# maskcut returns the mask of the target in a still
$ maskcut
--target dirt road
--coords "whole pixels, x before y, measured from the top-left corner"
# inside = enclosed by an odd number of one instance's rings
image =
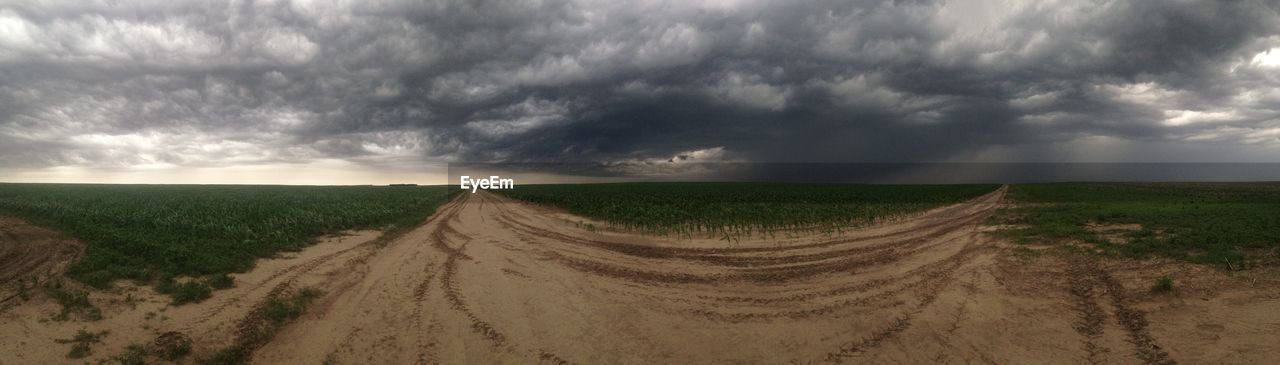
[[[446,207],[429,224],[386,247],[316,308],[314,314],[291,326],[255,355],[260,364],[295,359],[349,363],[531,363],[798,363],[833,362],[1160,363],[1172,360],[1120,283],[1092,261],[1033,263],[1008,257],[980,225],[1002,200],[1003,189],[962,204],[934,210],[916,217],[834,237],[822,234],[748,238],[733,243],[712,239],[666,238],[584,230],[565,214],[483,193],[465,196]],[[1265,357],[1280,351],[1259,331],[1253,341]],[[1065,272],[1082,278],[1066,280]]]
[[[418,362],[477,363],[545,361],[586,363],[685,362],[767,362],[840,360],[871,349],[902,332],[943,298],[943,291],[960,281],[974,281],[960,270],[974,261],[988,243],[977,227],[1004,194],[1001,190],[968,203],[933,211],[909,220],[837,237],[816,234],[796,237],[742,239],[732,244],[714,239],[660,239],[616,233],[591,233],[547,210],[485,194],[466,195],[421,229],[391,244],[369,262],[358,283],[326,297],[316,311],[322,313],[291,326],[257,354],[256,360],[267,363],[291,359],[395,363]]]
[[[1231,276],[1200,266],[1157,260],[1129,263],[1041,253],[1033,248],[1014,248],[994,237],[982,223],[1002,202],[1004,190],[909,218],[835,235],[812,233],[740,238],[732,243],[713,238],[657,237],[582,228],[578,217],[484,193],[466,194],[444,207],[424,225],[384,245],[373,241],[374,233],[332,238],[297,255],[261,262],[253,272],[236,276],[237,286],[203,303],[167,309],[168,322],[131,318],[143,311],[163,311],[163,305],[145,301],[142,309],[108,307],[107,320],[89,327],[138,326],[131,319],[151,324],[106,341],[100,353],[109,354],[138,339],[175,330],[197,339],[197,358],[233,342],[241,325],[268,296],[302,286],[318,287],[325,292],[305,314],[252,354],[255,363],[752,363],[1265,363],[1280,359],[1280,291],[1274,270]],[[40,343],[84,324],[59,324],[32,333],[34,320],[17,321],[18,316],[42,313],[30,308],[4,313],[0,343]],[[1176,274],[1180,291],[1163,297],[1144,291],[1156,275]],[[38,353],[13,345],[27,359],[56,359],[61,353]]]

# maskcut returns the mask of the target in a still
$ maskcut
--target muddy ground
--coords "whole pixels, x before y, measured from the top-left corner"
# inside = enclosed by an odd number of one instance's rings
[[[1019,246],[1003,241],[982,223],[1002,202],[1003,189],[970,201],[872,227],[836,234],[791,232],[724,242],[717,238],[658,237],[583,228],[578,217],[484,193],[461,195],[420,227],[389,242],[376,241],[377,231],[332,237],[304,251],[261,262],[249,273],[233,275],[237,285],[202,303],[173,307],[149,288],[121,284],[113,291],[92,291],[91,299],[102,308],[104,320],[50,320],[60,308],[38,289],[26,299],[8,300],[0,313],[0,364],[92,362],[120,353],[129,344],[146,343],[165,333],[179,332],[197,341],[187,363],[233,343],[265,299],[308,286],[325,292],[304,315],[252,352],[254,363],[699,363],[1273,363],[1280,359],[1280,272],[1272,267],[1236,272],[1164,260],[1113,260],[1070,254],[1050,246]],[[0,269],[8,283],[29,276],[10,266],[57,267],[77,251],[55,232],[42,231],[47,240],[4,237]],[[85,360],[66,359],[68,345],[55,343],[81,329],[110,332]],[[60,254],[39,260],[21,245],[49,241],[64,242]],[[1157,277],[1172,276],[1175,290],[1156,294],[1149,290]]]

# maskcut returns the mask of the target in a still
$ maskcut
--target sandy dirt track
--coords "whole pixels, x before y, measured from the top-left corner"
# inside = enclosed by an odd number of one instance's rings
[[[325,292],[306,313],[253,353],[253,363],[447,363],[1119,363],[1273,363],[1280,358],[1280,276],[1271,268],[1236,275],[1205,267],[1163,260],[1119,261],[1038,252],[1004,243],[981,224],[1002,202],[1005,188],[967,202],[841,234],[802,233],[740,238],[733,243],[713,239],[661,237],[582,229],[573,215],[484,193],[461,195],[417,229],[382,245],[374,231],[330,238],[300,253],[260,262],[253,271],[235,276],[237,286],[199,304],[168,308],[149,288],[126,287],[122,292],[94,294],[96,303],[116,303],[127,293],[143,300],[132,304],[104,304],[105,320],[97,322],[41,322],[55,307],[38,299],[0,314],[0,350],[11,351],[0,363],[64,363],[65,346],[51,344],[81,328],[113,330],[90,360],[116,353],[129,343],[144,342],[170,331],[194,337],[197,358],[234,342],[240,327],[268,297],[309,285]],[[1173,275],[1180,286],[1175,294],[1153,295],[1145,290],[1160,275]]]
[[[1251,299],[1216,296],[1222,303],[1200,300],[1165,311],[1171,317],[1157,326],[1113,271],[1092,259],[1014,258],[980,224],[1003,199],[1003,189],[965,203],[933,210],[915,217],[835,236],[808,234],[787,237],[747,238],[732,244],[714,239],[662,238],[581,229],[565,214],[487,194],[465,194],[420,229],[392,243],[342,280],[316,309],[255,354],[258,364],[288,361],[354,363],[889,363],[1169,363],[1180,358],[1248,363],[1277,358],[1277,315],[1260,314],[1280,307],[1254,291],[1237,294]],[[1164,328],[1196,319],[1177,311],[1213,311],[1222,322],[1212,342],[1186,338],[1199,335]],[[1255,313],[1263,323],[1226,329],[1242,313]],[[1162,334],[1183,347],[1170,349]],[[1146,279],[1134,277],[1131,286],[1140,288]]]

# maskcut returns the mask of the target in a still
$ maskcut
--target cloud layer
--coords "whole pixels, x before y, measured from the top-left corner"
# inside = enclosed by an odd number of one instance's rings
[[[252,1],[165,1],[53,1],[0,3],[0,168],[177,166],[195,168],[337,161],[384,168],[450,161],[623,161],[711,155],[734,161],[1277,161],[1280,143],[1280,9],[1263,1],[701,1]]]

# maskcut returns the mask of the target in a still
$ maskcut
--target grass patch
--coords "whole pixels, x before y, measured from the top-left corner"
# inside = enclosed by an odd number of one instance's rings
[[[215,353],[211,356],[198,362],[204,365],[230,365],[247,363],[254,350],[268,342],[274,335],[278,331],[290,322],[300,316],[312,302],[322,294],[320,290],[312,288],[303,288],[287,296],[269,298],[259,315],[252,315],[240,324],[241,332],[235,343],[230,346]]]
[[[151,352],[162,359],[170,361],[175,361],[184,357],[191,352],[193,344],[192,340],[188,337],[178,332],[166,332],[157,338],[152,347]]]
[[[107,335],[110,331],[103,331],[95,333],[88,332],[82,329],[77,332],[72,338],[66,339],[55,339],[55,342],[62,344],[73,344],[67,355],[68,358],[75,359],[80,359],[88,356],[92,354],[92,345],[100,343],[102,338]]]
[[[20,300],[25,301],[30,300],[30,288],[36,286],[36,279],[32,278],[31,280],[32,286],[28,287],[26,278],[18,278],[15,283],[17,287],[17,296]]]
[[[145,365],[149,356],[153,356],[171,363],[180,363],[179,360],[188,355],[192,351],[193,342],[189,337],[178,332],[168,332],[161,334],[152,344],[129,344],[122,353],[111,357],[104,361],[99,361],[98,364],[104,364],[109,362],[124,365]]]
[[[68,276],[98,288],[106,288],[114,279],[128,279],[156,283],[155,278],[190,277],[216,277],[222,274],[247,271],[257,258],[268,257],[282,251],[298,250],[314,242],[316,237],[351,229],[399,227],[408,219],[424,217],[449,200],[456,191],[443,187],[302,186],[112,185],[75,184],[0,184],[0,213],[21,217],[31,222],[59,229],[86,242],[86,253],[69,267]],[[185,287],[171,292],[177,302],[199,301],[203,288]],[[221,286],[219,280],[209,280],[207,287]]]
[[[77,317],[81,320],[90,321],[95,321],[103,319],[100,309],[93,305],[88,297],[88,293],[81,291],[77,291],[69,288],[65,288],[59,280],[54,280],[46,283],[45,288],[46,293],[58,303],[61,308],[58,314],[54,318],[54,320],[63,321],[71,319],[73,315]]]
[[[266,308],[265,315],[274,325],[279,326],[292,320],[300,316],[309,304],[316,298],[322,294],[319,290],[311,288],[304,288],[293,296],[285,299],[274,298],[269,301]]]
[[[1017,246],[1012,249],[1013,256],[1019,259],[1024,261],[1032,259],[1040,255],[1037,252],[1025,246]]]
[[[1018,205],[999,213],[998,223],[1027,225],[1023,228],[1007,230],[1007,234],[1019,242],[1073,240],[1094,244],[1108,254],[1130,257],[1164,256],[1195,262],[1241,267],[1251,261],[1248,252],[1268,252],[1280,247],[1280,189],[1280,183],[1054,183],[1017,185],[1011,186],[1007,198]],[[1088,228],[1092,225],[1139,224],[1143,229],[1120,233],[1125,243],[1111,243],[1097,232]]]
[[[1156,280],[1156,283],[1150,288],[1151,292],[1156,293],[1165,293],[1172,292],[1174,288],[1174,284],[1172,278],[1166,276],[1162,276]]]
[[[187,303],[199,302],[211,297],[212,290],[209,285],[196,281],[190,281],[181,283],[177,283],[174,279],[168,278],[155,286],[156,290],[163,294],[167,294],[171,296],[173,305],[179,305]]]
[[[230,276],[225,273],[217,273],[209,276],[206,280],[207,285],[216,290],[221,289],[226,289],[234,287],[234,280]]]
[[[521,185],[511,190],[493,191],[516,199],[563,208],[572,213],[606,221],[616,228],[655,233],[746,233],[790,229],[826,231],[867,224],[879,219],[892,218],[970,199],[995,190],[998,185],[888,185],[769,183],[618,183],[606,184]]]
[[[119,365],[146,365],[147,348],[143,345],[137,344],[132,344],[127,346],[124,352],[118,355],[113,356],[109,359]]]

